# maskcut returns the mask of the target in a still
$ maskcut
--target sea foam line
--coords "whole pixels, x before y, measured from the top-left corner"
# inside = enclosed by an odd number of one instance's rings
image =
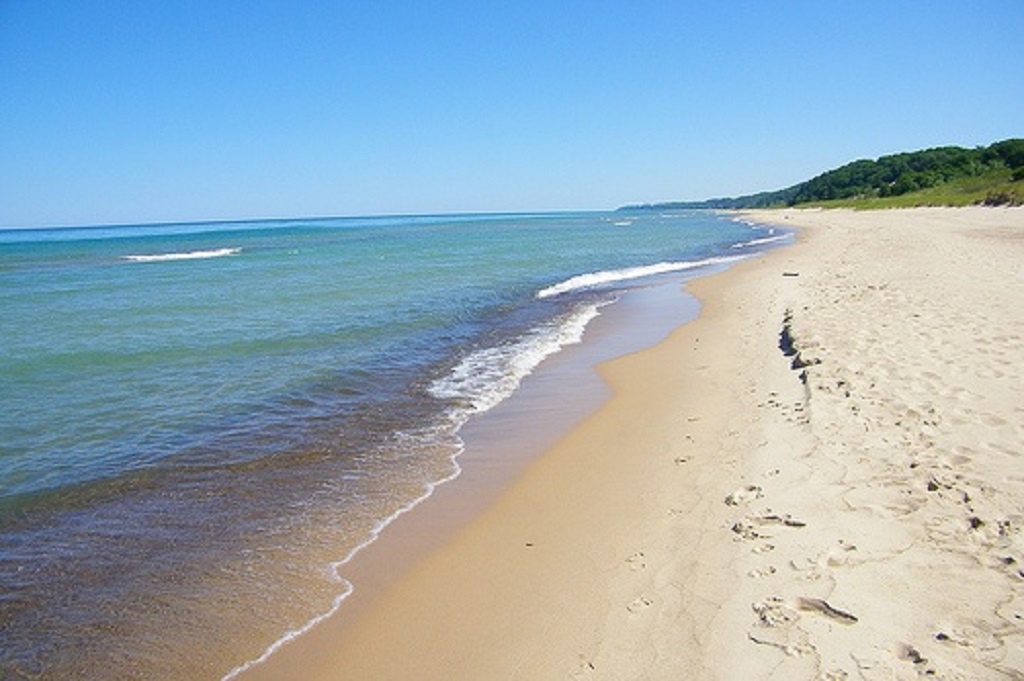
[[[559,283],[543,289],[536,293],[536,297],[540,299],[556,296],[569,292],[592,288],[613,283],[660,274],[687,270],[712,265],[730,263],[742,258],[735,256],[714,257],[696,261],[663,262],[654,264],[621,269],[600,271],[578,275]]]
[[[241,252],[242,248],[223,248],[211,250],[157,254],[127,255],[122,257],[123,260],[134,262],[155,262],[185,260],[218,258],[237,254]]]
[[[567,346],[581,342],[586,326],[600,314],[600,308],[614,301],[605,301],[580,308],[558,321],[530,331],[510,343],[476,351],[464,358],[447,377],[435,381],[429,389],[433,396],[443,399],[455,398],[463,402],[463,407],[448,415],[456,443],[451,459],[454,471],[438,481],[426,483],[424,493],[373,525],[366,540],[353,547],[342,559],[328,565],[331,579],[342,585],[342,592],[334,598],[330,607],[298,628],[290,630],[266,648],[260,656],[237,666],[222,677],[222,681],[231,681],[246,671],[266,661],[281,648],[305,634],[336,613],[355,590],[354,584],[340,575],[341,569],[361,551],[376,541],[389,525],[433,495],[437,487],[457,478],[463,472],[457,461],[465,446],[457,433],[472,415],[488,411],[511,396],[524,378],[533,372],[543,360]]]
[[[790,234],[784,234],[782,235],[778,235],[759,238],[745,242],[734,244],[730,248],[737,249],[744,248],[784,240],[790,238]]]
[[[586,327],[599,313],[600,308],[613,301],[606,301],[579,308],[560,320],[537,328],[508,343],[478,350],[468,355],[444,377],[434,381],[429,388],[430,394],[440,399],[457,399],[465,405],[466,417],[488,411],[512,395],[526,376],[530,375],[543,360],[567,346],[581,342]]]
[[[284,646],[304,635],[315,627],[335,614],[341,607],[343,603],[355,590],[354,584],[341,576],[340,569],[348,563],[362,550],[375,542],[389,525],[430,497],[437,487],[458,477],[463,471],[456,461],[464,446],[460,438],[458,442],[458,449],[451,459],[454,466],[453,473],[437,481],[426,483],[424,493],[382,520],[378,521],[371,530],[368,538],[351,549],[344,558],[329,564],[329,576],[343,587],[342,593],[335,597],[330,608],[324,612],[314,617],[297,629],[290,630],[266,648],[260,656],[235,667],[222,677],[222,681],[230,681],[250,669],[267,661],[270,657]]]

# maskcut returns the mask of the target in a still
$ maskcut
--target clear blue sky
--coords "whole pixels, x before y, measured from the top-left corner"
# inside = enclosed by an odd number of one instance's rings
[[[0,0],[0,227],[356,214],[601,209],[632,202],[696,199],[782,188],[851,160],[937,145],[975,146],[1024,135],[1024,8],[1023,0],[835,1],[820,0],[545,2],[174,0]]]

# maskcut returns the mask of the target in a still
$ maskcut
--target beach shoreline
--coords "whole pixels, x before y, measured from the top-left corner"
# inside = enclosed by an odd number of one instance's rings
[[[435,487],[425,502],[398,516],[382,533],[337,569],[339,577],[352,586],[338,608],[317,624],[275,645],[273,653],[233,669],[227,678],[280,678],[277,660],[283,650],[327,650],[358,621],[361,613],[420,559],[439,548],[498,497],[534,459],[556,444],[559,438],[593,413],[611,394],[596,367],[610,359],[655,345],[680,325],[698,317],[699,301],[681,290],[683,282],[725,269],[724,263],[686,273],[656,276],[639,287],[620,292],[614,304],[603,306],[598,316],[587,325],[585,342],[566,345],[526,378],[513,395],[493,408],[470,419],[458,432],[464,448],[458,459],[460,475]]]
[[[327,622],[238,678],[379,679],[506,678],[709,678],[1019,678],[1024,662],[1024,477],[1018,473],[1024,418],[1014,390],[1022,381],[1024,210],[971,208],[870,212],[777,211],[743,214],[747,220],[805,228],[797,245],[762,255],[686,286],[702,303],[701,315],[653,347],[606,362],[598,368],[612,394],[435,549],[393,574],[369,603],[353,609],[342,636]]]

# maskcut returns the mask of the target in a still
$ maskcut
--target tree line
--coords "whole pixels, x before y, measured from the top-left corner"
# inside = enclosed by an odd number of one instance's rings
[[[785,189],[737,197],[712,199],[695,202],[675,202],[629,206],[625,209],[679,209],[696,208],[735,209],[789,206],[835,200],[897,196],[941,185],[960,178],[981,176],[1002,169],[1009,169],[1013,181],[1024,180],[1024,139],[1009,139],[986,146],[970,149],[954,146],[947,146],[884,156],[874,160],[857,160]]]

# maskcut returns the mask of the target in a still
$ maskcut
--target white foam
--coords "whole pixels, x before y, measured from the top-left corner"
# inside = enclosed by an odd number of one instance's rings
[[[581,342],[586,325],[598,315],[600,308],[612,300],[578,309],[561,320],[540,327],[507,344],[473,352],[457,365],[448,376],[434,382],[430,387],[431,394],[442,399],[453,398],[463,401],[461,407],[449,415],[449,426],[455,433],[474,414],[489,410],[509,397],[526,377],[546,358],[568,345]],[[265,649],[261,655],[234,668],[222,677],[222,681],[230,681],[251,668],[263,663],[281,648],[309,631],[336,613],[356,588],[351,582],[341,577],[340,570],[365,548],[377,540],[386,527],[430,497],[437,487],[458,477],[462,470],[457,461],[463,442],[455,435],[457,445],[452,455],[453,472],[445,478],[425,485],[423,494],[374,525],[367,539],[351,549],[346,556],[330,565],[329,572],[332,579],[342,585],[342,590],[325,612],[314,617],[298,628],[287,632]]]
[[[367,539],[350,550],[346,556],[330,565],[330,577],[343,586],[327,611],[314,617],[300,627],[289,631],[273,643],[258,657],[236,667],[222,677],[222,681],[231,681],[244,672],[264,662],[281,648],[309,631],[336,613],[355,589],[353,583],[341,577],[340,570],[361,551],[376,541],[386,527],[430,497],[438,486],[457,478],[463,472],[457,461],[463,444],[456,434],[471,416],[490,410],[512,395],[522,382],[547,358],[567,346],[581,342],[587,325],[600,314],[600,309],[615,300],[607,300],[578,308],[566,316],[535,329],[505,344],[478,350],[468,355],[444,377],[436,380],[429,388],[430,394],[441,399],[454,399],[460,402],[454,413],[448,414],[458,447],[452,456],[453,472],[445,478],[425,485],[423,494],[374,525]],[[538,297],[545,297],[598,284],[742,260],[744,256],[710,258],[700,261],[668,263],[582,275],[538,293]]]
[[[732,262],[741,258],[736,256],[728,257],[714,257],[696,261],[663,262],[649,265],[613,270],[608,270],[582,274],[543,289],[537,293],[536,297],[541,299],[556,296],[569,292],[593,288],[613,283],[660,274],[687,270],[707,266]]]
[[[263,663],[280,648],[306,633],[314,627],[334,614],[340,607],[343,601],[351,594],[354,589],[351,583],[339,577],[335,571],[336,578],[346,586],[342,594],[335,598],[331,608],[326,612],[314,618],[299,629],[290,631],[267,648],[261,656],[236,667],[222,677],[222,681],[228,681],[234,678],[255,666]]]
[[[155,254],[127,255],[122,257],[123,260],[134,262],[158,262],[183,260],[206,259],[222,257],[238,254],[243,249],[239,248],[222,248],[212,250]]]
[[[341,568],[348,563],[362,550],[376,541],[384,530],[394,521],[430,497],[438,486],[455,479],[461,474],[462,470],[456,461],[463,443],[458,439],[459,447],[452,457],[453,471],[450,475],[435,482],[425,484],[423,494],[397,510],[386,518],[377,522],[370,531],[368,538],[351,549],[344,558],[330,564],[329,569],[330,578],[342,585],[342,591],[334,599],[330,608],[324,612],[312,618],[299,628],[288,631],[264,650],[260,656],[235,667],[222,677],[222,681],[229,681],[248,670],[267,661],[271,656],[284,646],[295,640],[335,614],[346,600],[355,590],[354,584],[340,575]]]
[[[733,244],[731,248],[736,249],[745,248],[758,245],[775,242],[788,239],[790,235],[786,234],[787,235],[779,235],[760,238],[741,243]]]
[[[488,411],[509,397],[526,377],[546,358],[566,346],[581,342],[586,325],[599,314],[599,308],[607,303],[589,305],[575,311],[567,317],[536,329],[508,343],[475,351],[467,356],[445,377],[435,381],[429,388],[431,394],[441,399],[458,399],[464,404],[468,415]]]

